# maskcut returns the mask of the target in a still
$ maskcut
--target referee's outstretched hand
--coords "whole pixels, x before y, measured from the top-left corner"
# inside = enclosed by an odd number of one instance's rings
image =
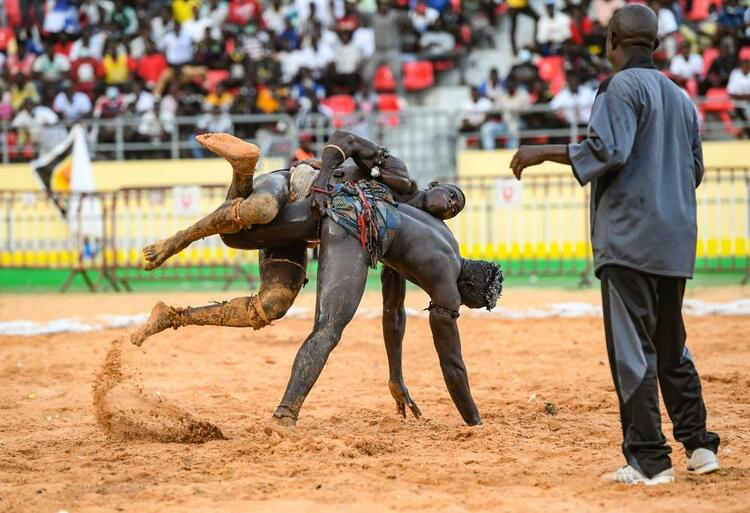
[[[540,146],[529,146],[521,145],[511,160],[510,166],[516,179],[520,181],[523,170],[528,167],[542,163],[545,159],[544,153]]]

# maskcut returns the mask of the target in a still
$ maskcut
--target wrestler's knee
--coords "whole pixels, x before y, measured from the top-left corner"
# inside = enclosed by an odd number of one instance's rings
[[[262,287],[258,294],[261,300],[261,303],[268,319],[272,321],[282,318],[287,312],[292,305],[301,287],[296,288],[291,286],[276,285]]]
[[[256,192],[242,202],[239,207],[239,219],[242,225],[266,224],[272,221],[278,213],[279,209],[279,203],[275,196],[271,194]]]

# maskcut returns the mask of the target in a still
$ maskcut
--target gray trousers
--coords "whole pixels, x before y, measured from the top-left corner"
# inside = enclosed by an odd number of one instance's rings
[[[698,448],[706,448],[716,453],[720,442],[719,435],[706,430],[706,411],[703,399],[700,380],[691,356],[685,344],[686,333],[681,312],[686,279],[651,275],[625,267],[609,265],[600,270],[605,330],[610,366],[619,401],[623,440],[622,449],[627,462],[649,477],[671,467],[669,455],[671,451],[662,432],[658,393],[660,388],[669,415],[673,423],[674,437],[689,452]]]

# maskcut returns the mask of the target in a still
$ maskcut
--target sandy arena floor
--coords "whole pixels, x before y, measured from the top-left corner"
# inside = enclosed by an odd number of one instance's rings
[[[157,335],[139,349],[127,345],[127,354],[142,373],[145,388],[220,426],[227,439],[198,445],[150,442],[125,442],[108,439],[94,420],[91,386],[113,339],[127,330],[28,337],[0,336],[0,511],[47,512],[122,511],[221,512],[384,511],[631,512],[749,512],[750,500],[750,317],[688,317],[689,343],[702,375],[711,428],[722,435],[722,471],[702,478],[687,475],[683,448],[676,446],[673,455],[678,482],[670,486],[651,488],[604,484],[599,476],[621,464],[616,398],[607,365],[600,319],[493,320],[464,317],[459,322],[472,388],[485,423],[481,428],[464,427],[445,389],[425,319],[409,319],[405,344],[405,382],[424,414],[423,420],[399,418],[387,388],[387,370],[379,320],[355,319],[302,410],[298,439],[268,438],[261,429],[283,393],[297,347],[310,328],[310,320],[284,320],[261,332],[223,328],[186,328]],[[172,294],[0,296],[0,322],[17,319],[44,320],[74,315],[129,314],[147,311],[156,298],[183,305],[227,298],[225,293]],[[508,291],[502,306],[519,308],[563,301],[598,302],[598,292]],[[746,288],[691,291],[690,295],[709,301],[726,301],[749,296]],[[423,308],[427,301],[418,293],[409,293],[408,306]],[[365,305],[379,305],[379,294],[367,293]],[[310,307],[315,299],[308,293],[298,303]],[[665,417],[664,431],[671,440],[671,426]]]

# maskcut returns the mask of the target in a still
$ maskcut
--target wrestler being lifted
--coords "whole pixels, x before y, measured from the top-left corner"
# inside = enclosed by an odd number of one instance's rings
[[[398,201],[407,203],[442,219],[454,217],[463,208],[465,199],[461,190],[454,185],[433,183],[427,190],[419,190],[415,181],[411,179],[404,162],[376,143],[346,131],[335,131],[324,148],[322,162],[306,161],[288,170],[282,170],[254,177],[255,168],[261,154],[257,146],[225,133],[203,134],[196,137],[199,143],[231,164],[233,171],[232,180],[225,203],[209,215],[188,228],[164,240],[145,247],[143,251],[145,259],[144,269],[152,270],[193,242],[213,234],[231,234],[253,226],[270,222],[287,201],[294,201],[309,194],[312,185],[312,207],[319,216],[326,203],[327,196],[322,192],[333,182],[340,183],[348,180],[372,177],[387,184]],[[350,156],[355,165],[340,167]]]

